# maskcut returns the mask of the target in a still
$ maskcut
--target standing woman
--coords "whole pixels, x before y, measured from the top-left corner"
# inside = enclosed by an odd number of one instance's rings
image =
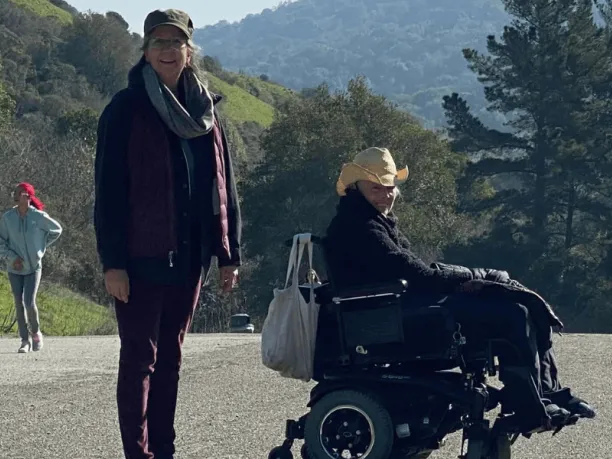
[[[187,13],[177,10],[155,10],[148,15],[144,24],[143,56],[128,74],[128,87],[117,93],[103,112],[99,121],[95,174],[95,225],[98,250],[108,291],[115,299],[115,308],[121,345],[120,350],[117,392],[118,413],[124,452],[127,459],[172,459],[175,451],[174,421],[184,337],[189,328],[199,296],[202,270],[207,278],[213,255],[217,258],[223,291],[229,292],[236,284],[240,259],[241,220],[231,158],[226,138],[215,107],[222,97],[210,93],[196,65],[192,38],[193,24]]]
[[[40,328],[38,309],[36,303],[36,297],[42,273],[42,259],[46,253],[46,249],[58,239],[62,232],[62,227],[44,211],[44,205],[35,195],[35,189],[30,183],[19,183],[13,192],[15,207],[3,214],[0,220],[0,255],[8,258],[7,270],[12,291],[14,295],[18,327],[21,340],[21,345],[18,352],[25,353],[42,349],[43,343],[43,337]],[[30,332],[28,332],[28,322],[30,327]]]

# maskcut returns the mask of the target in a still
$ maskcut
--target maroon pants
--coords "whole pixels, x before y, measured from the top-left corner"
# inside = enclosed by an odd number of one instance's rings
[[[118,413],[122,441],[126,459],[164,459],[173,457],[175,434],[174,426],[183,340],[191,322],[200,291],[200,279],[179,286],[158,285],[131,279],[129,303],[115,302],[116,313],[121,344],[120,353],[117,392]]]

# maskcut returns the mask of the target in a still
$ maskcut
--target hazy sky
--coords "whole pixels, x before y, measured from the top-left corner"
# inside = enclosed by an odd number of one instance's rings
[[[142,26],[147,13],[156,9],[176,8],[185,10],[192,18],[196,28],[215,23],[221,20],[236,21],[241,19],[249,13],[259,13],[264,9],[278,5],[280,0],[67,0],[70,4],[80,11],[90,10],[97,12],[115,11],[121,14],[130,25],[131,30],[142,35]]]

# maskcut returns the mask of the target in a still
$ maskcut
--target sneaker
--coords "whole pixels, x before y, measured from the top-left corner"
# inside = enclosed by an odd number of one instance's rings
[[[571,396],[573,397],[562,406],[567,410],[573,415],[583,418],[592,419],[596,417],[596,411],[585,401],[575,396]]]
[[[29,340],[24,340],[26,341],[22,341],[20,348],[18,349],[18,353],[28,353],[31,349],[31,345]]]
[[[37,334],[33,334],[32,338],[33,344],[33,348],[32,350],[36,352],[41,350],[43,346],[43,338],[42,333],[38,332]]]

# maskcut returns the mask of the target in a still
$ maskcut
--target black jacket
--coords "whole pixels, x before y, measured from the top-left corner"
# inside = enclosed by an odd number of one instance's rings
[[[241,264],[241,217],[231,157],[225,134],[221,128],[226,170],[228,201],[228,217],[231,257],[224,256],[219,246],[219,219],[213,216],[212,203],[213,178],[215,169],[212,133],[190,140],[193,157],[186,157],[178,138],[163,122],[152,105],[145,90],[139,64],[130,73],[128,87],[118,93],[104,110],[99,120],[97,149],[95,165],[95,206],[94,219],[99,256],[104,269],[126,269],[130,275],[154,282],[173,283],[184,282],[187,277],[209,269],[212,255],[218,257],[219,266]],[[215,105],[221,100],[220,96],[214,96]]]
[[[470,272],[459,272],[433,269],[427,265],[411,251],[409,242],[397,227],[397,218],[392,214],[385,216],[376,210],[358,191],[350,190],[346,196],[341,198],[337,208],[337,213],[329,225],[324,243],[329,274],[338,288],[402,279],[409,281],[409,291],[424,293],[450,293],[462,283],[471,280],[473,276]]]

